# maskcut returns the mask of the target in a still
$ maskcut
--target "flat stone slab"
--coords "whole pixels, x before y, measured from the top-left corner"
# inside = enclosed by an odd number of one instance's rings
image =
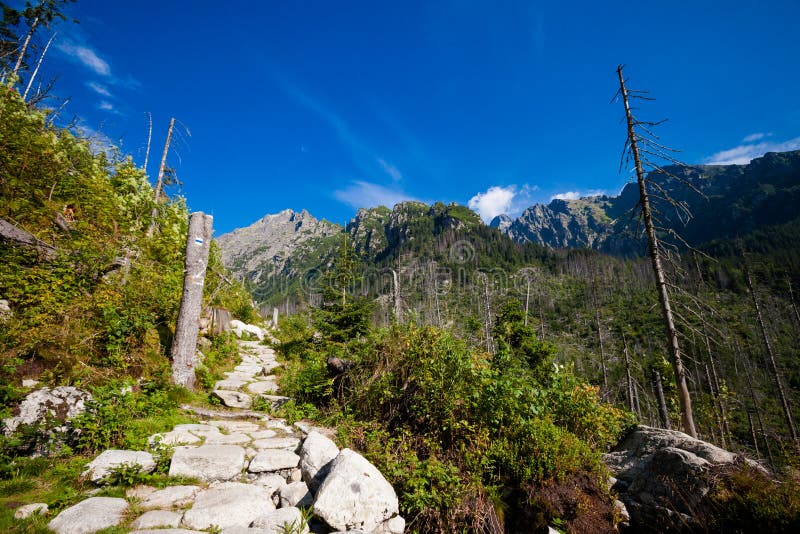
[[[152,446],[156,446],[156,443],[172,446],[179,445],[189,445],[198,443],[202,441],[202,438],[187,431],[175,430],[166,433],[154,434],[148,439],[148,443]]]
[[[183,516],[183,512],[176,512],[160,510],[153,510],[145,513],[131,523],[131,528],[138,529],[160,528],[167,527],[178,528],[180,523]]]
[[[298,466],[301,458],[295,453],[281,449],[268,449],[260,452],[251,460],[248,470],[253,473],[269,472],[273,472],[286,469],[292,469]]]
[[[256,440],[251,444],[254,448],[263,450],[266,449],[284,449],[294,451],[300,446],[300,438],[294,437],[275,437]]]
[[[232,434],[222,434],[215,436],[209,436],[206,440],[205,445],[220,445],[224,444],[233,445],[240,445],[249,443],[252,439],[249,435],[241,433],[236,433]]]
[[[130,534],[203,534],[202,531],[191,530],[180,528],[169,528],[167,529],[154,529],[136,530],[131,532]]]
[[[187,527],[200,530],[209,529],[213,526],[223,529],[233,527],[247,527],[256,519],[275,509],[274,505],[264,488],[248,484],[230,482],[216,485],[198,495],[191,509],[185,512],[182,523]]]
[[[218,420],[209,421],[209,424],[219,428],[224,431],[230,433],[242,433],[240,432],[248,433],[260,430],[262,427],[256,423],[243,421]]]
[[[168,475],[172,477],[182,476],[195,478],[206,481],[230,480],[240,475],[245,462],[245,452],[242,447],[233,445],[206,445],[196,448],[178,448],[173,455]]]
[[[205,437],[212,434],[219,434],[220,432],[217,427],[205,424],[180,424],[173,427],[173,432],[188,432],[200,437]]]
[[[260,430],[252,432],[247,432],[249,436],[255,440],[275,438],[278,434],[273,430],[265,429],[267,430]]]
[[[48,513],[49,509],[47,503],[33,503],[18,507],[15,511],[14,516],[17,519],[24,519],[36,514],[43,515]]]
[[[124,514],[128,507],[127,501],[121,498],[99,497],[92,497],[62,511],[48,524],[48,528],[59,534],[89,534],[110,527],[118,525],[123,519]]]
[[[305,534],[309,532],[308,526],[304,520],[301,511],[296,507],[283,507],[256,519],[253,524],[253,527],[262,530],[266,533],[273,534],[281,534],[285,532],[289,532],[301,534]]]
[[[256,364],[246,364],[244,365],[239,365],[234,368],[234,372],[239,373],[246,374],[252,376],[254,376],[263,372],[263,366]]]
[[[314,498],[305,482],[297,481],[299,482],[293,482],[284,486],[279,489],[280,504],[281,508],[296,507],[308,507],[313,504]]]
[[[99,455],[91,462],[87,465],[87,469],[81,475],[85,476],[95,483],[99,483],[110,476],[115,469],[123,468],[125,466],[138,467],[138,472],[143,473],[149,473],[153,471],[156,465],[153,457],[150,453],[142,451],[120,450],[106,450]]]
[[[260,381],[252,382],[247,385],[247,390],[254,394],[273,393],[278,391],[278,386],[274,381],[262,380]]]
[[[262,473],[255,475],[248,475],[254,477],[251,483],[265,488],[268,494],[271,495],[287,484],[286,480],[283,476],[273,473]]]
[[[143,498],[139,505],[143,510],[160,509],[183,506],[192,502],[193,498],[200,492],[200,487],[191,485],[182,485],[178,486],[172,486],[159,490],[153,492]]]
[[[216,389],[211,392],[216,398],[220,399],[223,404],[227,407],[248,409],[252,404],[252,400],[250,396],[245,393],[237,391],[231,391],[224,389]]]
[[[235,391],[239,389],[248,382],[244,380],[225,379],[216,382],[214,388],[214,389]]]

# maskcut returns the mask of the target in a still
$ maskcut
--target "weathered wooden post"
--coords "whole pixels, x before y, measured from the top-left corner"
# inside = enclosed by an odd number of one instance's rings
[[[174,383],[192,390],[195,382],[194,368],[196,347],[202,303],[204,279],[207,266],[212,230],[213,217],[200,212],[190,214],[185,259],[185,274],[183,291],[175,334],[171,348],[172,362],[172,379]]]
[[[277,307],[273,307],[273,311],[272,327],[277,330],[278,325],[278,321],[279,311]]]

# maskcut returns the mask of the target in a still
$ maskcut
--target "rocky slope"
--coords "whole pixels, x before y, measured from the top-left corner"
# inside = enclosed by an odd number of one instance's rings
[[[322,220],[318,220],[305,210],[298,212],[288,209],[275,214],[268,214],[251,225],[220,236],[216,240],[220,247],[224,264],[231,267],[233,272],[238,276],[259,283],[277,274],[290,275],[297,272],[305,259],[314,252],[321,242],[341,233],[341,226]]]
[[[678,232],[689,244],[698,245],[712,240],[743,235],[761,226],[782,224],[798,217],[797,204],[800,199],[800,151],[780,153],[768,153],[746,165],[711,166],[707,165],[675,166],[665,167],[666,173],[650,173],[647,178],[654,184],[650,188],[654,206],[661,213],[661,226]],[[629,182],[618,196],[596,196],[570,200],[555,199],[546,205],[538,204],[527,208],[520,217],[509,223],[508,218],[499,217],[491,224],[518,242],[532,242],[555,248],[576,248],[587,247],[615,254],[634,254],[643,252],[643,241],[637,234],[637,221],[630,216],[638,201],[638,185]],[[689,221],[665,202],[658,199],[660,188],[677,201],[685,204],[692,216]]]

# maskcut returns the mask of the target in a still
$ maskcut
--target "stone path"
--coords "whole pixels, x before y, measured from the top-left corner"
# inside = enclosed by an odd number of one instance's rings
[[[248,411],[255,397],[260,396],[277,405],[289,399],[277,395],[277,385],[272,371],[278,366],[273,349],[255,342],[241,341],[241,363],[216,384],[213,395],[232,410],[218,413],[205,409],[195,410],[207,416],[201,423],[176,425],[170,432],[150,436],[152,448],[166,445],[175,447],[168,476],[197,480],[195,484],[178,484],[161,489],[144,486],[129,489],[125,498],[91,497],[61,512],[47,525],[58,534],[84,534],[117,525],[126,525],[136,534],[173,534],[211,531],[226,534],[264,534],[322,532],[372,532],[378,534],[402,534],[406,523],[398,514],[398,502],[394,491],[378,470],[359,454],[348,449],[340,450],[330,438],[332,431],[300,422],[290,426],[283,420]],[[136,464],[144,472],[154,470],[151,453],[143,451],[105,451],[88,466],[86,475],[100,484],[115,466]]]

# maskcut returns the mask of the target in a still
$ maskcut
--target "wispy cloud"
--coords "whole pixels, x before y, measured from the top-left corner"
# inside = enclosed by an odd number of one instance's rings
[[[755,133],[748,135],[742,139],[743,144],[744,143],[750,143],[762,139],[771,135],[773,134],[769,133],[764,133],[758,132],[760,133]]]
[[[378,184],[365,181],[358,180],[352,182],[346,187],[342,189],[334,191],[334,197],[340,201],[354,208],[366,208],[378,206],[384,206],[391,207],[400,202],[406,200],[419,200],[397,188],[390,188]]]
[[[86,86],[101,96],[109,98],[113,96],[106,86],[96,82],[92,81],[86,82]]]
[[[279,79],[278,84],[290,98],[316,115],[331,127],[342,144],[349,149],[353,162],[360,171],[367,176],[373,176],[379,172],[383,173],[396,182],[402,179],[402,173],[396,166],[388,163],[387,159],[381,156],[355,133],[347,121],[320,101],[289,82]]]
[[[88,46],[77,44],[71,41],[65,41],[58,44],[57,48],[73,60],[84,65],[98,75],[107,77],[111,75],[111,68],[108,62],[101,58],[97,52]]]
[[[488,223],[495,217],[502,214],[513,216],[517,215],[533,203],[531,196],[531,192],[537,190],[538,186],[530,186],[526,184],[519,188],[515,185],[505,186],[491,186],[484,192],[474,195],[468,202],[468,206],[479,214],[482,219]]]
[[[761,156],[768,152],[780,152],[796,150],[800,149],[800,137],[798,137],[781,142],[766,141],[755,143],[746,141],[750,136],[749,136],[744,139],[742,144],[729,149],[723,150],[705,158],[704,163],[714,165],[747,164],[753,159]],[[762,139],[764,136],[752,139],[755,141]]]

